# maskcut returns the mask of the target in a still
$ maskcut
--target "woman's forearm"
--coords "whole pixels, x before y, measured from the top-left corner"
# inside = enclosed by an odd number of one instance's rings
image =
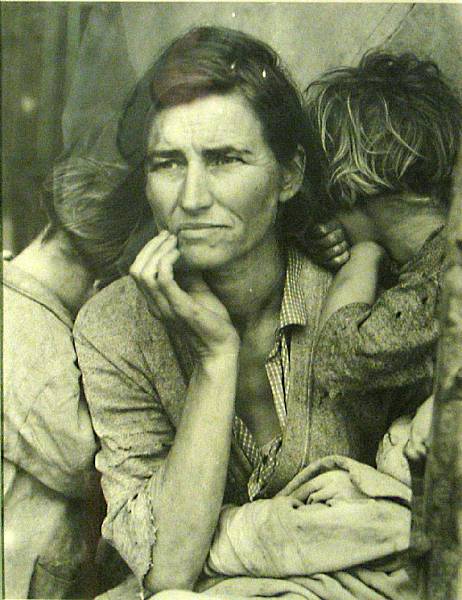
[[[160,500],[156,505],[156,517],[157,534],[152,556],[152,567],[145,578],[145,586],[152,591],[173,588],[187,589],[192,588],[203,567],[218,520],[225,487],[230,448],[238,363],[238,350],[233,347],[218,356],[205,359],[195,369],[189,387],[181,419],[172,448],[167,459]]]

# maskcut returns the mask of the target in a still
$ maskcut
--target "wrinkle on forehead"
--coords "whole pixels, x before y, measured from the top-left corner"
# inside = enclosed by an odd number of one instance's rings
[[[162,110],[154,119],[149,138],[149,149],[179,149],[183,146],[191,146],[198,150],[226,146],[233,146],[237,149],[243,149],[250,145],[254,147],[265,146],[267,150],[271,152],[264,139],[261,124],[250,105],[240,93],[225,95],[213,95],[202,98],[189,103]]]

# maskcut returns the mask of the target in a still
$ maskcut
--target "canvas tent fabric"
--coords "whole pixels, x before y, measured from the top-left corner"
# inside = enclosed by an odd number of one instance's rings
[[[433,58],[457,87],[462,88],[462,76],[458,67],[462,58],[462,48],[459,43],[462,26],[462,6],[452,5],[396,3],[227,3],[122,3],[97,3],[93,8],[83,37],[78,60],[63,115],[63,134],[65,154],[89,154],[105,160],[121,160],[114,143],[117,124],[125,99],[156,56],[171,40],[192,27],[202,25],[217,25],[239,29],[263,40],[273,46],[302,88],[325,70],[342,65],[356,64],[366,50],[379,47],[401,52],[412,51],[424,58]]]

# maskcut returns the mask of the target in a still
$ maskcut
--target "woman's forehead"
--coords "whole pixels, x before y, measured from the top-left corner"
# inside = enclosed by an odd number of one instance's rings
[[[264,143],[261,123],[250,104],[240,92],[234,92],[226,95],[213,94],[182,104],[161,110],[154,118],[151,125],[148,140],[148,148],[167,146],[173,147],[191,143],[203,146],[244,145]]]

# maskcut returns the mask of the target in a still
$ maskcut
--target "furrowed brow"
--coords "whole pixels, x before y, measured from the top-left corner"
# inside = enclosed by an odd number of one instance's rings
[[[247,155],[251,153],[250,151],[245,148],[238,148],[234,146],[230,145],[226,145],[224,146],[220,146],[209,148],[203,150],[203,154],[206,156],[213,155],[211,156],[231,154]]]

